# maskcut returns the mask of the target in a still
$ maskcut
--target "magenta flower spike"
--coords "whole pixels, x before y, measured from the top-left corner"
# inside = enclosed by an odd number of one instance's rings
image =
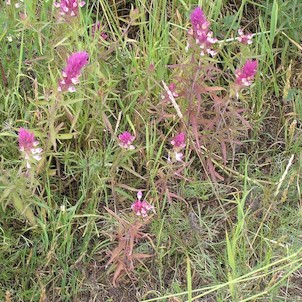
[[[243,30],[240,27],[238,30],[239,37],[237,38],[240,43],[244,44],[248,44],[248,45],[252,44],[252,40],[253,34],[244,34]]]
[[[197,8],[193,10],[190,16],[190,20],[192,25],[192,29],[189,29],[188,34],[193,37],[197,45],[200,47],[201,51],[201,55],[209,54],[213,56],[217,53],[212,49],[212,45],[218,41],[216,38],[213,38],[213,32],[209,30],[210,22],[207,21],[205,16],[204,13],[200,7],[197,7]],[[186,47],[189,48],[189,45]]]
[[[79,13],[79,7],[83,7],[86,3],[85,1],[71,0],[62,0],[59,2],[54,2],[54,6],[57,8],[60,8],[60,14],[64,16],[74,17],[78,15]]]
[[[174,148],[182,149],[185,148],[186,144],[186,138],[185,133],[182,132],[180,133],[174,137],[175,138],[171,141],[171,145],[172,144]]]
[[[207,29],[210,25],[211,24],[207,21],[204,13],[200,7],[196,7],[192,12],[190,16],[190,20],[194,30]]]
[[[132,202],[131,208],[137,216],[146,217],[148,216],[148,212],[151,210],[155,210],[153,209],[155,208],[146,201],[145,200],[141,201],[142,197],[142,193],[140,190],[137,194],[137,199],[133,204]]]
[[[257,71],[258,66],[258,62],[255,60],[247,60],[243,67],[244,68],[238,69],[235,72],[236,79],[235,84],[240,88],[250,86],[253,82],[255,75]]]
[[[182,161],[183,155],[183,153],[179,151],[186,147],[186,137],[185,133],[182,132],[180,133],[174,137],[174,138],[171,142],[171,143],[173,147],[174,155],[172,156],[173,158],[173,160],[180,161]],[[171,160],[170,157],[169,160]]]
[[[37,161],[41,160],[41,158],[40,153],[44,150],[41,148],[35,148],[38,146],[39,142],[35,140],[34,134],[28,130],[23,128],[20,128],[18,135],[19,147],[20,152],[24,154],[24,157],[26,161],[26,165],[29,170],[31,167],[31,162],[33,158]]]
[[[67,65],[63,72],[62,71],[63,79],[59,81],[59,84],[58,91],[64,91],[75,92],[76,90],[75,85],[79,83],[79,78],[81,74],[81,71],[84,66],[88,64],[88,62],[89,56],[87,52],[81,51],[82,52],[77,52],[71,55],[67,60]]]
[[[132,150],[136,148],[132,145],[132,144],[135,138],[135,136],[133,136],[128,132],[126,131],[124,132],[118,136],[119,142],[119,146],[122,148]]]

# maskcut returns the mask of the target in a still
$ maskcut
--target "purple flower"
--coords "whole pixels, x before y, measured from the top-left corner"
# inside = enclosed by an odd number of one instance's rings
[[[174,138],[171,142],[171,143],[173,147],[173,152],[174,152],[172,156],[173,161],[182,161],[183,155],[183,154],[184,153],[180,152],[186,145],[186,137],[185,133],[182,132],[180,133],[174,137]],[[170,155],[168,158],[168,161],[171,161]]]
[[[202,29],[206,29],[209,27],[210,23],[207,21],[204,13],[200,7],[196,7],[192,12],[190,16],[190,20],[194,30]]]
[[[155,208],[146,201],[145,200],[141,201],[142,197],[142,193],[140,190],[137,194],[137,199],[133,204],[132,202],[131,208],[137,216],[147,217],[148,216],[147,212],[151,210],[155,210],[153,209]]]
[[[173,148],[181,149],[185,148],[186,144],[186,138],[185,133],[182,132],[180,133],[174,137],[174,138],[171,142],[171,143],[173,146]]]
[[[22,128],[20,128],[18,135],[19,146],[19,150],[23,153],[24,153],[24,157],[26,161],[26,165],[29,170],[31,166],[30,162],[32,158],[38,161],[42,159],[41,158],[40,153],[43,151],[42,148],[35,148],[38,146],[39,142],[35,140],[34,134],[26,129]]]
[[[132,150],[136,148],[132,145],[132,143],[136,137],[134,136],[133,136],[128,132],[126,131],[124,132],[118,136],[119,142],[119,146],[122,148]]]
[[[76,91],[75,87],[73,86],[76,85],[79,81],[79,77],[81,73],[81,69],[88,63],[89,56],[87,52],[81,51],[83,52],[77,52],[71,55],[67,60],[67,64],[66,68],[62,71],[63,78],[59,83],[58,91],[67,91],[72,92]]]
[[[244,34],[242,29],[240,27],[238,30],[239,37],[237,38],[239,42],[241,42],[243,44],[250,44],[248,45],[252,44],[252,40],[253,34],[246,34],[246,35]]]
[[[202,56],[206,54],[215,55],[216,53],[217,52],[212,49],[212,45],[218,41],[216,38],[213,38],[213,32],[209,30],[210,22],[207,21],[205,16],[201,8],[197,7],[198,8],[194,9],[190,16],[190,20],[192,25],[192,27],[188,32],[189,36],[192,36],[198,46],[200,47]],[[187,49],[191,46],[189,45],[188,44]]]
[[[257,71],[258,63],[256,60],[247,60],[242,69],[237,69],[235,72],[236,79],[235,83],[238,87],[243,88],[241,87],[246,87],[251,85],[254,79],[254,77]]]
[[[54,2],[54,6],[58,8],[60,8],[60,14],[72,17],[77,16],[79,12],[79,7],[83,7],[85,5],[85,1],[71,0],[62,0],[59,2]]]
[[[108,35],[104,32],[101,30],[101,26],[100,21],[98,21],[92,25],[91,30],[91,34],[93,38],[97,32],[97,35],[98,33],[100,37],[105,40],[108,38]]]

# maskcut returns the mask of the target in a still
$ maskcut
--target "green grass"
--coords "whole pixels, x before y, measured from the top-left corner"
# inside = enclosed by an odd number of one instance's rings
[[[302,220],[301,189],[302,142],[301,77],[301,55],[302,1],[263,0],[259,1],[189,1],[179,0],[87,1],[77,20],[69,23],[57,21],[57,10],[51,1],[25,0],[21,9],[15,9],[13,0],[11,5],[0,4],[1,43],[0,102],[0,301],[241,301],[300,301],[302,297],[299,287],[302,270],[301,232]],[[251,128],[239,147],[229,153],[226,167],[216,158],[217,171],[224,177],[223,181],[213,182],[208,176],[201,155],[196,151],[195,138],[186,122],[187,99],[178,101],[185,120],[176,115],[174,106],[162,106],[163,81],[168,84],[178,76],[185,76],[175,64],[189,63],[190,57],[185,51],[190,11],[201,4],[215,34],[222,41],[219,56],[212,60],[225,73],[218,84],[226,88],[236,68],[247,58],[258,58],[259,70],[254,83],[240,99]],[[108,212],[105,206],[126,222],[135,220],[130,208],[138,190],[143,190],[147,200],[153,204],[156,213],[142,231],[149,236],[135,242],[135,252],[153,255],[135,263],[134,270],[118,279],[118,287],[114,288],[112,283],[116,264],[105,266],[118,242],[119,220]],[[89,64],[85,67],[76,93],[60,95],[55,91],[68,54],[84,49],[90,54]],[[23,162],[18,149],[17,132],[20,127],[32,129],[44,150],[43,158],[34,171],[24,178],[21,168]],[[188,138],[185,154],[186,165],[166,163],[171,140],[183,124],[187,126]],[[248,32],[256,33],[251,46],[239,46],[227,40],[234,37],[240,25]],[[134,151],[124,151],[118,146],[117,136],[126,130],[136,134]],[[92,37],[89,31],[96,20],[100,21],[109,38],[105,41]]]

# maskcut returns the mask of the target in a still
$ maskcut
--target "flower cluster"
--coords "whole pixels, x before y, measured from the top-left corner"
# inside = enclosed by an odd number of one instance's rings
[[[183,153],[179,151],[181,151],[184,147],[185,149],[186,143],[186,138],[185,133],[182,132],[180,133],[174,137],[174,138],[171,142],[171,143],[173,147],[173,154],[174,160],[178,161],[182,161],[183,155]]]
[[[196,7],[198,8],[194,9],[190,16],[190,19],[192,26],[188,31],[189,36],[193,37],[193,38],[198,46],[199,46],[201,50],[200,54],[203,56],[206,54],[209,54],[213,56],[217,53],[212,48],[213,44],[219,41],[215,38],[213,38],[213,32],[209,30],[210,22],[207,21],[205,16],[204,13],[200,7]],[[189,48],[190,44],[186,47]]]
[[[148,214],[147,214],[150,210],[154,210],[154,207],[148,203],[148,202],[144,200],[142,202],[142,193],[140,190],[137,194],[137,199],[133,204],[132,202],[131,208],[137,216],[146,217],[147,217]]]
[[[26,161],[26,165],[29,170],[31,167],[31,163],[32,159],[37,160],[37,161],[41,160],[41,156],[40,155],[43,150],[41,149],[43,148],[37,148],[39,142],[35,140],[34,134],[31,132],[23,128],[20,128],[18,135],[19,146],[19,150],[24,154],[24,157]]]
[[[92,25],[91,29],[91,33],[92,37],[94,37],[96,33],[97,34],[99,38],[100,37],[105,40],[107,40],[108,36],[105,32],[103,32],[101,28],[101,24],[100,21],[98,21]]]
[[[235,72],[236,79],[235,83],[236,85],[239,89],[245,87],[250,86],[252,83],[255,75],[257,71],[258,63],[256,60],[247,60],[243,67],[241,69],[237,69]]]
[[[67,16],[73,17],[78,15],[79,13],[79,7],[83,7],[85,5],[85,1],[71,0],[62,0],[59,2],[54,2],[54,6],[58,8],[60,8],[60,14],[64,16],[66,15]]]
[[[248,45],[252,44],[252,42],[253,34],[246,34],[246,35],[244,34],[242,29],[240,27],[238,30],[239,37],[237,39],[240,43],[244,44],[248,44]]]
[[[59,81],[59,84],[58,91],[67,91],[72,92],[76,91],[74,85],[78,83],[79,81],[79,77],[81,73],[81,69],[88,63],[89,56],[87,52],[81,51],[82,52],[77,52],[71,55],[67,60],[67,65],[63,72],[62,71],[63,79]]]
[[[132,150],[136,148],[132,145],[132,144],[135,138],[135,136],[133,136],[128,132],[126,131],[124,132],[118,136],[119,142],[119,146],[122,148]]]

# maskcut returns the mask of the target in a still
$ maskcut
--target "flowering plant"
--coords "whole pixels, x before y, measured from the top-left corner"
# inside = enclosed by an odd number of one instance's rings
[[[131,135],[132,134],[126,131],[124,132],[118,136],[119,141],[119,145],[120,147],[126,149],[133,150],[136,148],[132,144],[135,138],[135,136]]]
[[[82,51],[72,54],[67,60],[67,65],[63,71],[62,73],[63,79],[59,81],[59,84],[58,91],[64,91],[75,92],[76,90],[75,85],[79,83],[79,78],[81,74],[81,71],[84,66],[88,64],[88,62],[89,56],[87,52]]]
[[[79,7],[83,7],[86,3],[85,1],[71,0],[60,0],[60,2],[54,2],[54,5],[56,8],[60,8],[60,14],[63,16],[75,17],[76,16],[79,14]]]
[[[26,165],[27,169],[31,169],[31,163],[33,160],[40,161],[41,159],[41,155],[40,155],[43,150],[42,148],[36,148],[39,144],[39,142],[35,140],[34,134],[28,130],[23,128],[20,128],[18,136],[19,144],[19,149],[24,156],[25,162],[26,160]]]
[[[154,209],[152,205],[150,205],[147,201],[143,200],[142,199],[142,193],[140,190],[137,194],[137,199],[131,206],[131,208],[137,216],[146,217],[149,215],[147,214],[149,211]]]

